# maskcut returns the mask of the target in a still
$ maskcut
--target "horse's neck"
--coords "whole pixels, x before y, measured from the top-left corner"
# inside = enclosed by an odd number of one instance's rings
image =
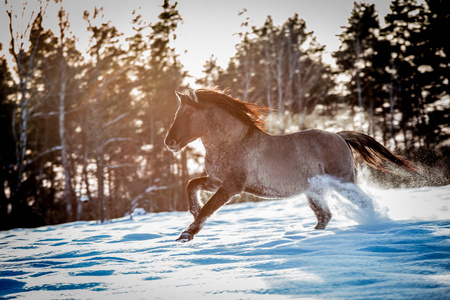
[[[210,118],[208,118],[209,122],[208,127],[205,134],[202,139],[206,152],[222,151],[227,149],[231,149],[237,146],[240,146],[247,137],[250,130],[250,127],[234,117],[227,114],[223,114],[219,116],[215,115]]]

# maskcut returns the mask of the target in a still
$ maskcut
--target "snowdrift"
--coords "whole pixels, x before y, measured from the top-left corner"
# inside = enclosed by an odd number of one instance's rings
[[[0,298],[7,299],[282,299],[287,298],[316,299],[450,299],[450,186],[413,189],[395,189],[363,188],[373,197],[381,218],[367,222],[354,222],[361,219],[351,204],[335,195],[330,195],[329,199],[334,217],[325,231],[314,230],[316,219],[302,196],[283,200],[228,205],[217,212],[193,241],[183,244],[174,241],[193,218],[186,212],[156,213],[139,216],[132,220],[125,218],[102,224],[91,222],[80,222],[34,229],[19,229],[0,232]]]

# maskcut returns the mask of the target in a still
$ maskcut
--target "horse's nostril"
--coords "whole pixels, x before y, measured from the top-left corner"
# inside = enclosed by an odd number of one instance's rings
[[[177,144],[176,140],[172,139],[168,141],[167,140],[166,145],[169,147],[175,147]]]
[[[168,141],[166,141],[166,145],[169,150],[173,152],[178,152],[180,149],[179,144],[176,140],[172,139]]]

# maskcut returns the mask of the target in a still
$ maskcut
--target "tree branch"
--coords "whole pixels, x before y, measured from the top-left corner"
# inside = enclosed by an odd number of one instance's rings
[[[54,147],[49,149],[43,152],[42,152],[37,155],[32,159],[26,162],[25,166],[27,166],[33,163],[40,158],[50,153],[55,151],[59,151],[62,150],[62,146],[56,146]]]
[[[105,128],[117,122],[129,114],[131,112],[126,112],[121,115],[120,115],[114,119],[110,121],[101,127],[104,128]]]
[[[123,164],[111,165],[107,165],[106,167],[111,170],[116,169],[127,167],[137,167],[138,165],[139,164],[125,163]]]
[[[109,144],[114,142],[129,141],[133,139],[130,138],[112,138],[108,139],[105,143],[104,142],[101,146],[102,149],[108,145]]]

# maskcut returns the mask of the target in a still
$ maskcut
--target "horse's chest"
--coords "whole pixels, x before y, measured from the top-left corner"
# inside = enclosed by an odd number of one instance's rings
[[[242,164],[239,163],[239,159],[234,155],[230,155],[230,151],[223,150],[211,153],[207,153],[205,159],[205,167],[206,171],[209,176],[222,181],[226,179],[231,176],[238,171],[238,169],[242,167]]]

